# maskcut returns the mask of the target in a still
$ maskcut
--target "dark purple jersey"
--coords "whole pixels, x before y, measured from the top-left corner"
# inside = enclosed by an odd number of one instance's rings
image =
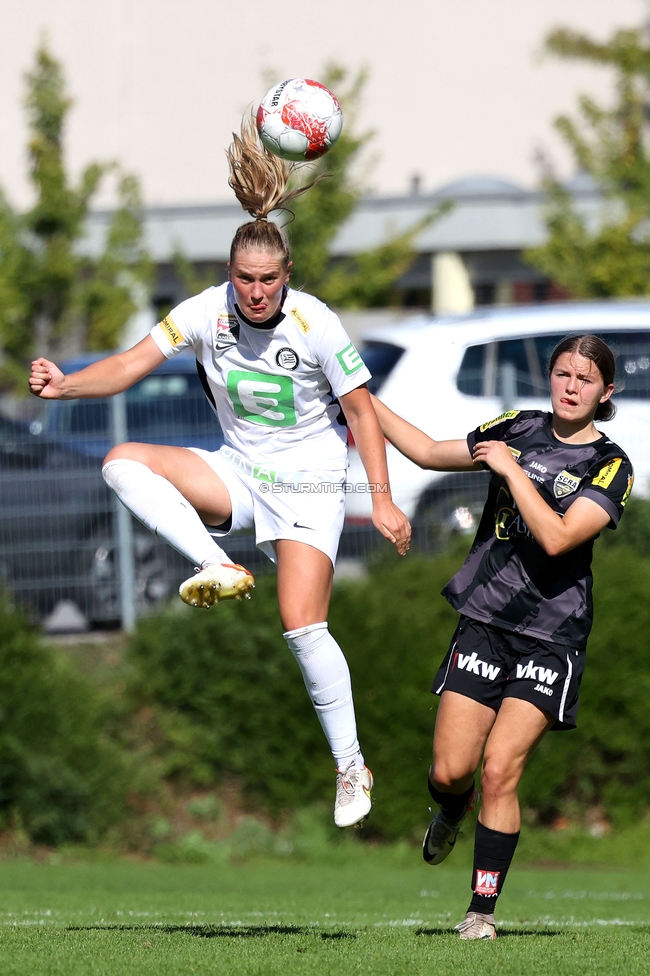
[[[458,612],[506,631],[583,647],[591,629],[593,613],[591,564],[593,551],[593,539],[566,553],[553,558],[536,542],[519,513],[504,479],[494,473],[490,481],[488,496],[477,534],[465,563],[442,592]],[[470,452],[479,440],[503,440],[547,504],[561,516],[578,497],[589,498],[601,506],[610,517],[609,528],[616,528],[633,484],[633,468],[623,450],[605,436],[589,444],[568,444],[558,440],[552,432],[550,412],[512,410],[467,435]]]

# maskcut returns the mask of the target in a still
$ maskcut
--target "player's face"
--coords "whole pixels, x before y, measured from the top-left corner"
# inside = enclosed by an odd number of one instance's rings
[[[551,373],[550,379],[552,406],[555,415],[565,421],[580,424],[592,419],[599,404],[608,399],[614,391],[614,384],[605,386],[601,372],[592,360],[575,352],[566,352],[558,356]]]
[[[234,288],[238,305],[245,316],[253,322],[266,322],[278,312],[281,304],[283,287],[288,284],[290,273],[290,265],[286,268],[280,253],[254,249],[239,250],[229,265],[229,278]]]

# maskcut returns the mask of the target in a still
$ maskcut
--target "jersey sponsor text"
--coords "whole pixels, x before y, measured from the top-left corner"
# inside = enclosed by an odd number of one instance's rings
[[[501,668],[481,660],[477,657],[476,651],[469,655],[457,654],[457,664],[458,668],[492,680],[495,680],[501,670]]]
[[[525,665],[516,664],[516,675],[518,679],[524,678],[528,678],[537,682],[544,683],[549,686],[553,685],[558,676],[558,672],[554,672],[549,668],[544,668],[540,666],[534,666],[532,659]]]
[[[290,310],[290,314],[294,319],[299,326],[302,331],[305,335],[310,331],[310,327],[308,323],[297,307]]]
[[[185,338],[172,319],[168,314],[158,325],[159,327],[173,347],[175,347],[185,341]]]
[[[507,420],[515,419],[521,411],[511,410],[503,413],[494,419],[480,426],[480,431],[484,432],[494,427]]]
[[[592,481],[592,485],[605,489],[609,487],[617,473],[622,462],[622,458],[614,458],[601,468],[597,476]]]

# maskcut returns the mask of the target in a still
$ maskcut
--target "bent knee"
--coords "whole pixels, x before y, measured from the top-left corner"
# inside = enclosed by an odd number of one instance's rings
[[[120,460],[132,460],[147,464],[147,445],[129,442],[114,446],[103,459],[103,466],[111,461]]]
[[[481,793],[496,796],[516,791],[522,774],[522,770],[519,764],[513,764],[497,759],[487,758],[484,763],[481,776]]]
[[[434,763],[430,771],[430,779],[439,787],[443,790],[449,790],[472,779],[476,769],[470,769],[466,765],[443,760],[439,760]]]

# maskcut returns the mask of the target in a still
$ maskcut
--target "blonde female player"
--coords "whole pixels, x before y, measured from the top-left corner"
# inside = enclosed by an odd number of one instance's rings
[[[252,121],[245,120],[229,151],[230,184],[242,206],[255,220],[239,227],[231,244],[228,282],[182,302],[135,347],[65,377],[49,360],[35,360],[29,382],[32,393],[45,399],[111,396],[126,389],[183,349],[193,349],[206,393],[218,413],[226,444],[217,452],[128,442],[111,450],[104,461],[103,476],[128,509],[145,525],[193,562],[199,570],[179,587],[181,598],[191,606],[208,607],[226,598],[249,596],[255,581],[245,568],[232,564],[216,539],[254,524],[257,544],[277,565],[277,592],[285,639],[295,657],[333,755],[337,772],[334,820],[340,828],[360,823],[370,811],[373,780],[358,743],[348,664],[326,625],[335,561],[344,515],[344,486],[347,463],[347,424],[359,449],[373,493],[375,527],[404,555],[411,539],[409,521],[391,501],[383,437],[365,384],[371,376],[336,316],[317,299],[289,288],[291,261],[287,238],[266,216],[296,195],[287,191],[288,165],[262,148]]]
[[[453,849],[460,826],[477,797],[473,780],[482,758],[481,783],[482,801],[475,841],[472,899],[465,919],[457,928],[462,939],[495,939],[494,909],[518,842],[520,821],[517,787],[527,760],[547,731],[574,728],[587,639],[593,619],[591,563],[594,538],[606,527],[616,528],[633,484],[632,467],[624,452],[596,428],[593,421],[613,417],[615,358],[606,344],[595,336],[569,336],[554,349],[549,366],[552,412],[512,410],[476,429],[465,440],[435,441],[375,400],[375,407],[385,435],[401,452],[423,468],[435,470],[472,470],[485,465],[493,472],[484,512],[468,558],[442,593],[461,616],[448,653],[435,678],[432,691],[441,696],[434,736],[434,760],[429,773],[429,792],[441,809],[426,831],[422,853],[427,864],[440,864]]]

